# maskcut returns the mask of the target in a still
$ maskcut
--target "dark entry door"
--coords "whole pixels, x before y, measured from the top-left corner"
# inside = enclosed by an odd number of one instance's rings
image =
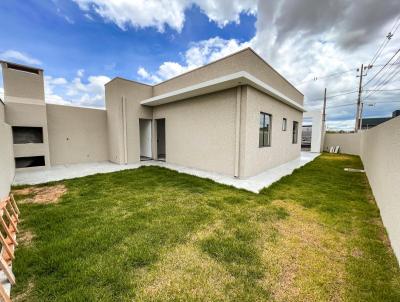
[[[157,119],[157,158],[160,160],[164,160],[165,162],[166,154],[166,149],[165,144],[166,146],[165,135],[165,119]]]

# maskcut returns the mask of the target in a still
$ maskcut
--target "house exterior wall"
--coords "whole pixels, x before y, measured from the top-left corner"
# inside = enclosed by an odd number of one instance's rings
[[[244,149],[240,151],[243,155],[242,161],[244,161],[244,169],[240,175],[245,178],[253,176],[266,170],[294,159],[300,156],[301,148],[301,134],[302,112],[295,109],[247,85],[247,99],[246,110],[241,113],[246,116]],[[271,147],[259,147],[259,126],[260,112],[268,113],[272,115],[271,139]],[[292,129],[293,121],[297,121],[299,126],[298,135],[298,144],[292,144]],[[282,132],[282,122],[283,118],[287,118],[287,130]]]
[[[166,162],[229,175],[234,175],[235,153],[235,112],[236,105],[237,89],[231,89],[159,106],[155,107],[153,117],[157,119],[165,118],[166,154]]]
[[[152,119],[152,115],[153,109],[149,107],[141,106],[139,102],[152,96],[152,87],[147,85],[134,82],[123,79],[117,78],[105,85],[105,93],[107,117],[107,123],[109,138],[109,160],[116,163],[122,164],[126,162],[133,163],[140,161],[140,137],[139,118]]]
[[[154,86],[154,96],[160,95],[178,89],[223,76],[240,71],[246,71],[248,72],[260,80],[273,87],[302,106],[303,104],[303,95],[292,85],[252,50],[248,48],[244,50],[204,66],[161,83]]]
[[[5,105],[1,99],[0,100],[0,122],[4,122],[3,123],[5,122]]]
[[[361,140],[362,136],[362,131],[357,133],[326,133],[324,143],[324,151],[329,151],[330,146],[340,146],[340,153],[355,155],[360,155],[361,150],[360,149]]]
[[[94,109],[47,104],[47,117],[49,141],[49,146],[51,157],[51,165],[69,164],[78,163],[108,161],[108,144],[107,121],[107,116],[105,110]]]
[[[15,168],[13,150],[12,136],[11,127],[5,123],[5,108],[4,104],[0,99],[0,163],[0,199],[5,198],[9,194],[11,185],[15,174]]]

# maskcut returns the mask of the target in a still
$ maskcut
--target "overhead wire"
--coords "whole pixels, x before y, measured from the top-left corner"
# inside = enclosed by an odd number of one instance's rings
[[[371,61],[368,65],[368,66],[372,66],[376,61],[382,53],[384,49],[389,43],[391,39],[397,30],[400,24],[400,14],[396,19],[391,29],[388,34],[389,35],[386,35],[383,41],[378,49],[375,53]]]
[[[377,85],[376,89],[368,94],[364,97],[364,100],[368,99],[372,95],[378,91],[379,91],[379,88],[381,88],[388,84],[400,71],[400,67],[398,67],[396,71],[396,69],[390,74],[391,75],[385,78],[385,79],[381,81],[381,83]]]
[[[366,82],[363,86],[364,87],[366,86],[381,73],[392,60],[400,51],[400,47],[394,54],[384,65],[379,71],[375,73],[373,77]]]
[[[352,69],[344,71],[340,72],[337,72],[329,74],[319,77],[320,76],[315,76],[312,80],[308,80],[294,84],[295,85],[297,86],[302,85],[308,83],[315,82],[321,79],[332,78],[339,76],[343,74],[355,71],[357,69]]]

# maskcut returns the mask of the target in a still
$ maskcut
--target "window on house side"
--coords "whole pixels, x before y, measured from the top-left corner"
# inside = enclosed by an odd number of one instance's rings
[[[260,112],[260,116],[259,135],[259,147],[266,147],[271,146],[271,128],[272,116],[269,114]]]
[[[285,118],[283,118],[282,125],[282,131],[286,131],[287,129],[287,119]]]
[[[293,121],[293,125],[292,142],[293,144],[297,144],[298,142],[298,123],[297,121]]]

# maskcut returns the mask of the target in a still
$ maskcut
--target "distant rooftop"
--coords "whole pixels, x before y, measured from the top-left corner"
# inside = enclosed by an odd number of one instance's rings
[[[382,117],[364,118],[362,120],[362,129],[368,129],[374,127],[391,119],[395,117],[400,116],[400,110],[393,111],[392,116],[393,117]]]

